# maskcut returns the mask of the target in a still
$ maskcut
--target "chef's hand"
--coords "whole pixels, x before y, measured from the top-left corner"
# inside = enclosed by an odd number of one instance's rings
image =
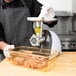
[[[7,3],[9,3],[13,1],[15,0],[3,0]]]
[[[9,50],[10,51],[9,49],[14,49],[16,47],[13,45],[8,45],[4,48],[3,52],[5,57],[9,58],[10,56]]]
[[[44,18],[45,22],[46,22],[50,23],[51,21],[50,22],[51,18],[54,18],[55,17],[55,13],[53,8],[49,7],[42,6],[41,12],[39,16],[39,17]]]

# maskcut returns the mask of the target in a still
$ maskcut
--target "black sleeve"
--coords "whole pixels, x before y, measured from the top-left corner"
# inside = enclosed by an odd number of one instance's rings
[[[41,10],[41,6],[43,6],[38,2],[36,1],[38,0],[34,0],[34,15],[35,17],[39,16]]]
[[[53,22],[49,24],[47,23],[43,23],[49,26],[51,28],[55,26],[57,24],[58,20],[54,21]],[[56,18],[57,18],[57,16],[53,17]]]
[[[42,5],[38,2],[36,1],[38,0],[24,0],[29,10],[32,17],[37,17],[40,13],[41,7]]]

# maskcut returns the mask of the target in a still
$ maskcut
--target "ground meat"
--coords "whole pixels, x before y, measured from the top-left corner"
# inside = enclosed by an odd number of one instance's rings
[[[13,57],[13,59],[12,59],[14,63],[14,64],[19,65],[24,67],[31,68],[40,69],[48,65],[47,60],[46,58],[35,55],[25,55],[25,57]]]
[[[13,60],[14,64],[19,65],[23,65],[23,64],[25,60],[24,58],[20,57],[14,57]]]

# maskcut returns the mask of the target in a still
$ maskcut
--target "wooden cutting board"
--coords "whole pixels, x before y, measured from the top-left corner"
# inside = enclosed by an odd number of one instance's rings
[[[59,56],[54,59],[54,61],[53,66],[50,71],[46,72],[36,71],[38,70],[29,69],[17,66],[14,65],[9,62],[8,59],[4,59],[0,64],[0,76],[76,76],[76,52],[64,52]]]

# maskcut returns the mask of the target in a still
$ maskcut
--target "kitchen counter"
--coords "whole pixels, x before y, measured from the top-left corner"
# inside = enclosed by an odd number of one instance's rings
[[[4,59],[0,64],[0,76],[76,76],[76,52],[63,52],[60,56],[56,57],[55,60],[54,65],[49,72],[41,72],[36,70],[30,69],[25,68],[14,65],[9,62],[8,59]]]

